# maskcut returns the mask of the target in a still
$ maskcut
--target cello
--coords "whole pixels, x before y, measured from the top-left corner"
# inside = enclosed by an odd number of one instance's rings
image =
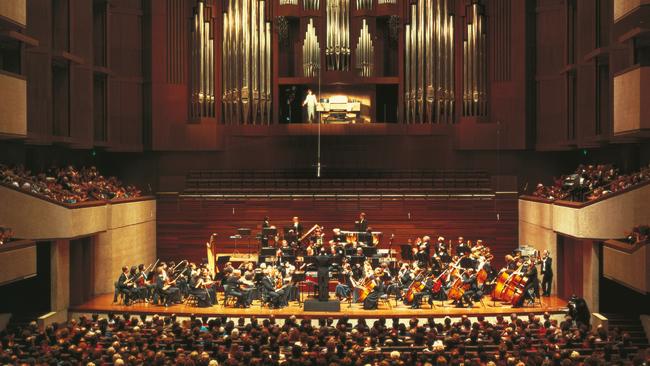
[[[408,288],[404,297],[404,304],[412,304],[415,295],[425,289],[425,280],[427,276],[427,271],[424,269],[420,269],[418,274],[415,277],[413,281],[409,284]]]

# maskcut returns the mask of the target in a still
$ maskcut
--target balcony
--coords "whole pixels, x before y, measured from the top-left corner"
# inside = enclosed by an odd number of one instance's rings
[[[614,76],[614,114],[614,135],[637,135],[641,137],[646,134],[650,134],[650,106],[647,102],[650,98],[650,67],[643,67],[637,66]]]
[[[0,71],[0,117],[0,136],[9,137],[25,137],[27,130],[27,84],[25,79],[21,76]],[[0,2],[1,4],[6,2]]]
[[[0,1],[0,19],[23,28],[27,26],[27,0],[13,0],[9,1]]]

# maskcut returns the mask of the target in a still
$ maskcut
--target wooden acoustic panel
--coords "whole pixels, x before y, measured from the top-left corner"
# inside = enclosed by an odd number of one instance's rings
[[[157,217],[158,255],[161,260],[166,260],[187,258],[193,261],[200,261],[206,257],[204,246],[211,233],[218,233],[217,243],[219,253],[233,252],[236,244],[239,252],[258,252],[258,242],[254,236],[260,232],[263,218],[269,216],[272,224],[279,228],[289,225],[293,216],[299,216],[306,231],[315,224],[324,225],[327,239],[331,237],[332,229],[352,230],[360,212],[366,212],[369,224],[373,230],[385,233],[379,248],[388,248],[390,234],[394,234],[393,248],[397,250],[411,238],[427,235],[436,236],[441,235],[455,242],[459,235],[473,241],[481,238],[492,248],[497,266],[503,262],[503,256],[517,247],[517,199],[479,200],[347,200],[342,201],[310,200],[256,200],[240,201],[192,200],[173,197],[158,198]],[[251,239],[234,240],[228,237],[237,234],[237,228],[252,228]]]

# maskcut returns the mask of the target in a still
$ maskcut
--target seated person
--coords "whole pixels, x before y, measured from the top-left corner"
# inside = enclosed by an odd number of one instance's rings
[[[282,306],[287,301],[283,298],[285,294],[283,289],[276,290],[276,286],[273,284],[275,283],[271,277],[271,270],[267,268],[263,271],[264,276],[262,278],[260,282],[260,288],[264,297],[265,295],[273,308],[278,308]]]
[[[113,302],[117,302],[118,291],[124,294],[124,304],[129,305],[131,300],[133,284],[130,278],[130,272],[128,266],[122,266],[122,272],[119,277],[117,281],[115,286],[117,291],[115,293]]]
[[[165,270],[164,271],[164,266],[158,267],[158,273],[156,285],[156,290],[158,294],[163,295],[164,299],[164,306],[166,307],[171,304],[180,302],[180,292],[179,288],[175,286],[175,281],[170,279]]]

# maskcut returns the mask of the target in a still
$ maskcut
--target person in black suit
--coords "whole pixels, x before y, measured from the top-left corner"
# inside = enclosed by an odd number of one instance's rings
[[[297,238],[300,238],[303,234],[303,227],[299,220],[299,217],[295,216],[292,220],[293,222],[291,228],[293,230],[294,234]]]
[[[131,282],[130,278],[129,267],[127,266],[122,266],[122,272],[119,277],[116,284],[117,289],[124,294],[124,304],[129,305],[130,303],[133,286],[130,282]],[[117,291],[113,301],[117,303]]]
[[[542,283],[541,283],[543,295],[547,297],[550,296],[551,289],[553,276],[552,263],[552,259],[547,249],[543,251],[543,256],[541,261],[541,265]]]
[[[283,300],[284,292],[282,289],[276,291],[274,283],[270,276],[270,272],[269,268],[264,270],[264,275],[260,281],[260,285],[272,306],[274,308],[279,308],[283,304]]]
[[[250,306],[248,299],[244,290],[240,287],[242,283],[240,281],[241,271],[237,270],[233,270],[230,275],[225,278],[223,285],[225,294],[236,299],[236,307],[246,308]]]
[[[368,223],[366,219],[366,214],[362,211],[359,216],[359,220],[355,222],[355,231],[360,232],[366,232],[366,231],[368,227]]]

